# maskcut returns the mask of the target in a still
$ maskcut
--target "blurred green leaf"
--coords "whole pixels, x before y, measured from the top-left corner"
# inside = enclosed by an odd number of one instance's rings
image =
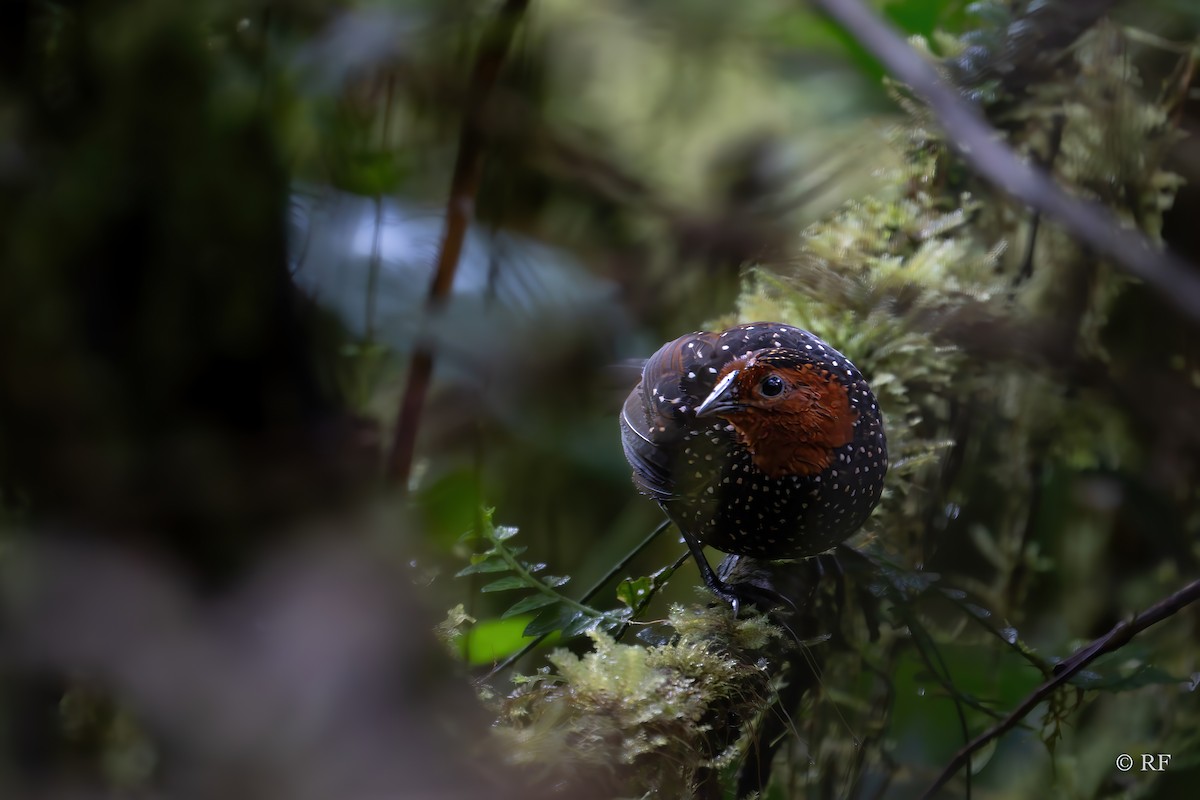
[[[402,182],[406,172],[401,158],[394,151],[371,151],[346,154],[342,163],[340,172],[336,177],[340,187],[355,194],[367,196],[376,196],[393,192]]]
[[[528,641],[523,631],[528,623],[528,617],[513,617],[506,619],[502,618],[483,620],[473,626],[468,635],[464,637],[465,657],[469,664],[476,665],[493,663],[517,651]]]

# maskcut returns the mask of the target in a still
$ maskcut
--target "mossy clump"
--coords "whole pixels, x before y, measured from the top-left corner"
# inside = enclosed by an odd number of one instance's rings
[[[499,730],[514,761],[535,770],[547,769],[546,779],[587,775],[617,794],[692,797],[704,770],[720,769],[736,759],[745,742],[739,737],[745,723],[756,718],[773,698],[771,660],[777,656],[785,634],[759,616],[736,620],[727,608],[685,608],[674,605],[665,624],[675,632],[669,642],[651,646],[623,645],[604,632],[591,631],[592,651],[580,656],[560,648],[548,657],[555,670],[527,679],[503,702]]]

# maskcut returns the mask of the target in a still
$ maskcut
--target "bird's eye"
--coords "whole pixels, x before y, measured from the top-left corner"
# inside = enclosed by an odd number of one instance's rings
[[[761,394],[765,397],[774,397],[780,394],[784,387],[784,382],[779,376],[773,374],[763,380],[760,387]]]

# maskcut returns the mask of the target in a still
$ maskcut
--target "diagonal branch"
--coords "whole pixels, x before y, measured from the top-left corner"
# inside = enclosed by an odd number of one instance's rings
[[[994,739],[1012,729],[1037,706],[1099,656],[1115,651],[1127,644],[1140,632],[1171,616],[1200,599],[1200,580],[1196,580],[1127,621],[1120,622],[1103,636],[1077,651],[1055,667],[1053,677],[1044,682],[1002,720],[973,739],[958,750],[950,762],[921,798],[930,798],[950,780],[969,760],[972,754]]]
[[[467,231],[471,223],[483,165],[485,136],[482,124],[485,106],[496,83],[517,29],[529,4],[529,0],[507,0],[484,32],[470,77],[446,212],[446,227],[437,257],[435,274],[426,303],[427,310],[437,310],[450,293]],[[407,490],[421,414],[432,374],[433,354],[428,344],[418,344],[412,358],[386,469],[387,479],[403,492]]]
[[[999,137],[999,133],[989,125],[975,107],[942,80],[934,68],[897,33],[858,0],[810,0],[814,4],[842,26],[895,76],[925,100],[947,133],[947,141],[975,173],[1002,192],[1055,220],[1069,233],[1157,291],[1164,300],[1195,320],[1200,319],[1200,274],[1193,265],[1171,253],[1155,249],[1147,238],[1123,225],[1120,220],[1101,204],[1068,195],[1045,171],[1019,158]]]

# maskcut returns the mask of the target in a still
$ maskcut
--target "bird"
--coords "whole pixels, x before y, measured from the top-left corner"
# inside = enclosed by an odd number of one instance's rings
[[[861,373],[845,356],[811,332],[779,322],[751,322],[716,332],[696,331],[666,343],[645,362],[639,379],[619,413],[623,448],[638,491],[656,501],[683,536],[709,589],[737,610],[743,601],[761,602],[760,591],[723,582],[702,553],[705,544],[726,553],[762,559],[801,559],[818,555],[846,540],[861,527],[879,502],[888,465],[886,434],[877,399]]]

